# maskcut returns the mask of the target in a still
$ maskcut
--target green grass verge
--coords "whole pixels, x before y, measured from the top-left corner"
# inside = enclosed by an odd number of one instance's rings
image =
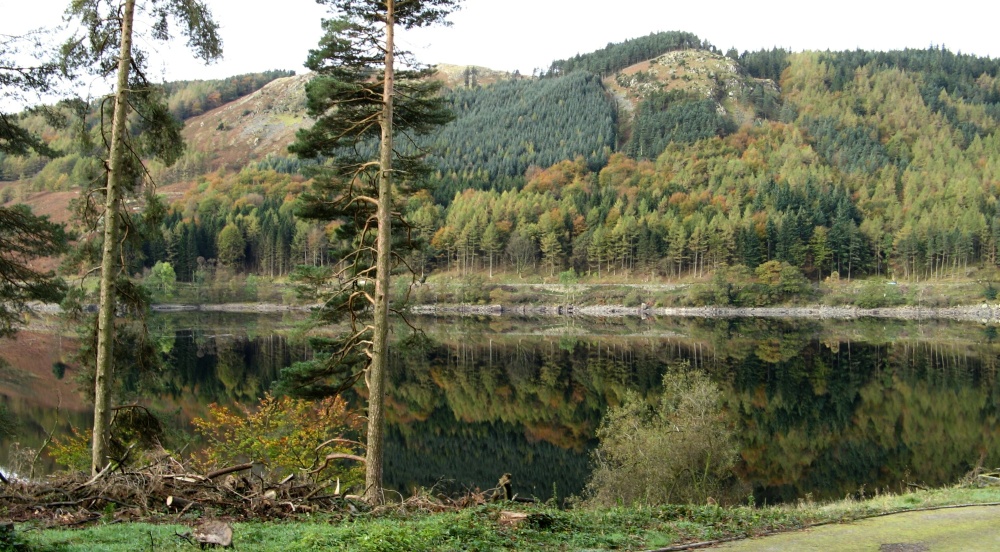
[[[958,504],[1000,502],[1000,489],[945,489],[897,495],[885,495],[862,501],[849,500],[825,504],[801,503],[793,506],[765,507],[738,506],[734,507],[670,505],[656,508],[579,509],[563,511],[542,507],[516,508],[533,516],[517,525],[503,523],[499,504],[445,513],[391,513],[378,516],[363,515],[341,520],[321,516],[286,522],[245,522],[233,524],[235,550],[288,552],[332,550],[372,551],[529,550],[645,550],[683,542],[748,536],[800,528],[815,523],[849,520],[889,512]],[[0,550],[57,551],[61,552],[94,551],[193,550],[197,548],[175,535],[188,529],[181,524],[101,523],[81,529],[44,529],[27,524],[18,524],[15,542],[0,543]]]

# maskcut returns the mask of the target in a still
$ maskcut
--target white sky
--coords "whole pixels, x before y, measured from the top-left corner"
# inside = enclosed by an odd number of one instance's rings
[[[691,32],[724,50],[733,45],[740,51],[783,46],[795,51],[856,49],[885,50],[943,45],[954,51],[992,57],[1000,56],[997,23],[1000,18],[1000,3],[995,0],[955,0],[933,3],[922,0],[841,0],[821,3],[802,0],[492,0],[465,0],[461,10],[451,16],[452,27],[436,27],[401,36],[400,45],[417,53],[419,62],[475,65],[530,74],[534,68],[547,68],[551,62],[658,31],[678,30]],[[316,45],[325,8],[310,0],[206,0],[221,28],[225,60],[207,67],[194,60],[182,43],[165,47],[155,43],[139,44],[153,51],[153,73],[168,80],[221,78],[237,74],[274,69],[291,69],[301,74],[308,49]],[[57,23],[70,0],[0,0],[0,34],[19,34],[28,29]]]

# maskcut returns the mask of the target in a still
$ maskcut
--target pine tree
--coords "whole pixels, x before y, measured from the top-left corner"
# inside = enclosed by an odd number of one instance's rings
[[[0,337],[9,337],[15,332],[22,319],[22,313],[28,309],[28,302],[59,302],[66,287],[50,272],[43,272],[31,267],[31,261],[39,258],[59,255],[67,249],[67,237],[62,226],[49,222],[46,217],[34,216],[26,205],[15,205],[11,207],[0,207]],[[51,62],[41,62],[35,66],[22,66],[13,60],[23,43],[14,37],[4,36],[0,38],[0,99],[22,99],[31,94],[47,92],[57,74],[57,66]],[[20,126],[15,117],[0,111],[0,155],[27,155],[30,151],[42,155],[54,155],[54,151],[40,139]]]
[[[0,337],[10,337],[22,320],[22,313],[29,310],[28,302],[39,301],[53,303],[60,300],[65,290],[65,285],[50,272],[43,272],[31,267],[29,262],[40,257],[56,256],[64,252],[67,246],[67,238],[62,226],[48,221],[46,217],[36,217],[26,205],[16,205],[10,208],[0,207]]]
[[[95,418],[93,432],[92,468],[95,473],[102,469],[110,458],[111,393],[114,365],[115,317],[119,278],[125,267],[121,266],[121,231],[132,224],[123,205],[125,197],[134,191],[146,173],[140,155],[157,156],[168,165],[176,161],[182,150],[179,123],[171,116],[159,90],[150,83],[144,72],[145,53],[133,49],[133,22],[137,0],[124,0],[123,5],[114,0],[73,0],[67,13],[79,21],[84,36],[71,38],[64,50],[71,65],[85,68],[104,78],[117,68],[117,77],[111,102],[111,129],[101,128],[104,137],[110,134],[103,211],[99,214],[103,230],[95,385]],[[207,62],[221,57],[221,43],[217,33],[218,27],[205,5],[197,0],[148,0],[144,5],[154,20],[151,38],[164,41],[170,38],[168,23],[172,20],[182,25],[182,33],[198,56]],[[136,136],[129,132],[129,112],[132,108],[138,113],[133,126]]]
[[[426,80],[429,71],[395,71],[395,57],[406,54],[397,50],[394,37],[397,26],[406,29],[439,23],[458,5],[456,0],[320,0],[340,16],[326,21],[318,50],[311,51],[306,65],[318,75],[307,85],[307,110],[317,121],[311,129],[300,131],[289,150],[303,158],[327,157],[331,164],[317,173],[315,191],[304,200],[300,215],[310,218],[348,221],[340,227],[339,238],[351,248],[346,254],[347,268],[338,276],[351,287],[341,288],[327,303],[332,314],[352,313],[353,332],[343,343],[337,358],[350,368],[362,364],[347,357],[362,353],[370,359],[363,371],[369,391],[365,497],[374,504],[383,503],[383,476],[384,406],[386,382],[389,278],[394,258],[392,251],[392,219],[399,217],[392,200],[393,187],[414,183],[428,170],[421,162],[422,152],[413,150],[414,139],[451,119],[438,93],[439,84]],[[371,307],[373,319],[362,324],[354,314]],[[374,280],[373,290],[367,281]]]

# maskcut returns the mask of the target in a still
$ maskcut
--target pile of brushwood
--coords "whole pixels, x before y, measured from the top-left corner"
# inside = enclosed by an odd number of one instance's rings
[[[142,468],[108,469],[93,477],[80,473],[65,473],[38,480],[28,481],[14,478],[0,481],[0,510],[5,512],[4,518],[17,522],[33,521],[52,526],[73,526],[101,520],[136,521],[176,521],[182,518],[206,516],[234,520],[265,520],[292,519],[316,512],[334,516],[351,516],[372,510],[360,497],[341,492],[337,481],[317,482],[305,477],[288,476],[279,481],[270,481],[258,475],[250,463],[236,465],[204,474],[195,473],[165,453],[159,460]],[[485,503],[502,495],[502,489],[478,491],[457,498],[419,494],[383,508],[400,508],[404,510],[433,512],[454,511]]]

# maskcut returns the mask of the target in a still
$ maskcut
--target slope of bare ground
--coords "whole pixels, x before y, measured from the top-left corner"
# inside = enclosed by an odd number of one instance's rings
[[[313,75],[306,74],[277,79],[253,93],[186,121],[183,135],[189,149],[209,154],[208,170],[223,168],[238,170],[250,161],[264,158],[269,155],[287,155],[287,145],[293,141],[295,133],[298,129],[307,127],[313,123],[306,115],[305,104],[305,85]]]

